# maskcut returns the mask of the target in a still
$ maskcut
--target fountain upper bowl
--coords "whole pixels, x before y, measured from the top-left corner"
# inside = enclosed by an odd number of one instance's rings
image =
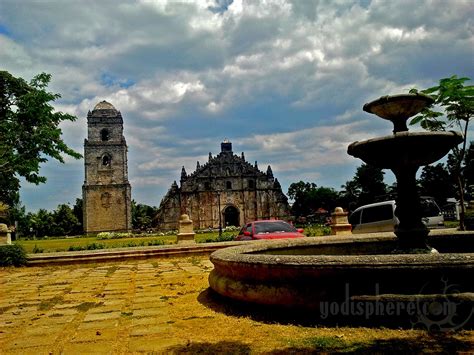
[[[422,94],[399,94],[401,95],[383,96],[378,99],[364,105],[363,110],[367,112],[375,114],[380,117],[392,121],[400,119],[406,119],[420,112],[427,106],[433,103],[435,101],[432,97]]]

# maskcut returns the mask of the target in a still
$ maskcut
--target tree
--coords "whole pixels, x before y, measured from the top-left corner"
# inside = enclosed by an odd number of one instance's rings
[[[74,206],[72,211],[78,222],[77,229],[73,232],[76,234],[81,234],[83,230],[83,200],[80,198],[76,198],[76,202]]]
[[[343,185],[341,186],[342,190],[340,193],[341,207],[345,207],[346,208],[350,211],[352,211],[358,206],[359,190],[357,183],[353,180],[349,181],[348,181]]]
[[[466,153],[465,162],[464,174],[462,175],[464,176],[466,189],[469,195],[469,199],[472,199],[474,186],[474,142],[471,142],[469,148]]]
[[[290,184],[288,191],[288,195],[290,199],[294,200],[291,210],[293,215],[297,217],[310,215],[311,209],[310,196],[311,192],[317,188],[317,185],[314,183],[299,181],[299,182]]]
[[[445,206],[447,198],[454,196],[456,191],[455,182],[449,172],[441,162],[440,164],[424,166],[421,173],[420,178],[418,181],[420,188],[421,195],[433,197],[439,206]]]
[[[313,214],[320,208],[330,211],[334,209],[339,204],[339,193],[331,188],[321,186],[320,188],[314,183],[300,181],[296,183],[292,183],[289,187],[288,192],[289,197],[294,200],[292,208],[292,214],[297,217]]]
[[[132,199],[132,227],[135,229],[145,230],[151,227],[152,221],[158,212],[158,208],[154,206],[149,206],[145,204],[138,204]]]
[[[387,191],[387,186],[384,182],[384,172],[379,168],[367,164],[363,164],[357,168],[356,173],[353,179],[342,186],[343,190],[341,194],[343,200],[347,202],[349,207],[352,208],[374,202],[376,197],[386,195]]]
[[[24,79],[15,77],[6,71],[0,71],[0,199],[9,204],[13,204],[19,202],[18,193],[20,186],[20,177],[24,177],[26,181],[37,184],[46,182],[46,178],[39,175],[39,169],[41,164],[47,161],[49,157],[64,163],[63,154],[79,159],[81,155],[68,147],[61,138],[62,132],[58,125],[64,121],[74,121],[77,117],[64,113],[55,111],[51,103],[60,98],[59,94],[51,93],[46,90],[51,79],[51,75],[44,73],[37,75],[28,84]]]
[[[461,148],[457,146],[452,149],[454,164],[452,164],[453,171],[451,171],[457,182],[459,196],[461,205],[460,222],[460,229],[465,230],[464,221],[465,208],[464,204],[465,180],[463,173],[469,123],[474,114],[474,86],[465,86],[465,82],[471,80],[465,77],[459,78],[455,75],[448,78],[440,79],[439,85],[423,90],[420,92],[430,95],[435,99],[434,104],[426,108],[411,120],[410,125],[419,124],[424,128],[433,131],[444,131],[455,128],[460,130],[463,135],[463,140]],[[445,112],[434,111],[433,106],[439,106]],[[410,93],[417,93],[418,89],[411,89]]]
[[[30,221],[31,232],[34,236],[38,238],[42,238],[48,235],[51,235],[51,228],[54,222],[53,218],[51,213],[44,209],[39,209],[37,213],[28,213],[27,217]]]
[[[72,209],[66,204],[59,204],[57,209],[53,211],[51,215],[53,223],[49,231],[46,232],[50,235],[59,236],[70,235],[77,231],[80,225],[78,219],[74,214]]]

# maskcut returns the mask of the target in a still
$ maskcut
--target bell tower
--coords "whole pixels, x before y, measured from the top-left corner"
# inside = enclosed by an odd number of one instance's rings
[[[102,101],[97,104],[91,112],[89,111],[87,116],[88,132],[88,137],[84,142],[85,181],[83,187],[83,224],[85,233],[96,233],[104,231],[131,231],[131,187],[128,180],[127,153],[128,148],[123,133],[123,120],[120,112],[116,110],[114,106],[106,101]]]

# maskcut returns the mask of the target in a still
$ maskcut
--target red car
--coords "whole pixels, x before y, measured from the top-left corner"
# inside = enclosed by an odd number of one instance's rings
[[[300,238],[304,237],[303,233],[303,229],[297,229],[288,223],[284,221],[280,220],[262,220],[248,223],[242,227],[238,236],[234,239],[239,241],[246,240],[273,239],[296,238]]]

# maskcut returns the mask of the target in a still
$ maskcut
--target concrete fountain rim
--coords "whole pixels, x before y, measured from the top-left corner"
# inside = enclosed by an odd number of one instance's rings
[[[242,266],[259,265],[264,265],[274,268],[352,268],[382,268],[386,267],[404,269],[417,266],[429,268],[436,267],[465,267],[474,268],[474,253],[407,254],[382,254],[360,255],[296,255],[258,254],[262,251],[290,248],[300,248],[324,245],[336,246],[343,244],[389,242],[396,242],[397,238],[393,235],[383,233],[386,235],[365,235],[316,237],[300,239],[274,240],[256,241],[237,246],[221,249],[211,254],[210,259],[216,266],[238,264]]]

